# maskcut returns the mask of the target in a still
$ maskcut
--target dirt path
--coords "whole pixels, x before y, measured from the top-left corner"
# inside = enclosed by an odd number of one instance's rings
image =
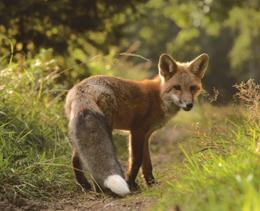
[[[156,203],[156,199],[150,196],[148,196],[140,192],[138,193],[134,193],[129,196],[125,198],[115,198],[108,196],[104,194],[97,194],[92,192],[84,193],[79,190],[76,196],[75,195],[69,199],[59,199],[55,202],[42,202],[27,200],[16,198],[12,202],[5,200],[0,201],[0,210],[10,211],[13,210],[51,210],[49,211],[58,210],[66,210],[70,211],[75,210],[114,210],[118,210],[122,211],[127,210],[149,210],[153,203]],[[168,126],[153,135],[151,143],[152,159],[155,171],[155,172],[160,170],[160,174],[168,174],[167,164],[172,163],[180,162],[183,158],[182,154],[177,145],[177,144],[181,142],[184,136],[188,134],[188,131],[183,128],[177,128],[173,126]],[[155,188],[160,188],[164,181],[158,181],[159,183]],[[123,166],[127,165],[123,161]]]

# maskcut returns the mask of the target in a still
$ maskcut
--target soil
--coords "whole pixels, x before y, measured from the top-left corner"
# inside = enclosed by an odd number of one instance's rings
[[[109,210],[114,211],[121,210],[119,211],[130,210],[149,210],[156,201],[153,197],[149,197],[144,194],[140,192],[134,192],[129,196],[125,198],[117,198],[103,194],[99,194],[92,192],[85,193],[79,189],[78,193],[71,198],[62,199],[58,199],[54,202],[33,201],[17,197],[10,199],[0,199],[0,210],[7,211],[11,211],[26,210],[30,211],[47,210],[51,211],[56,210],[65,210],[69,211],[78,210]],[[179,128],[172,126],[168,126],[162,129],[152,136],[151,145],[151,150],[153,165],[156,173],[160,168],[160,173],[167,174],[167,164],[171,163],[181,162],[183,158],[182,154],[180,150],[177,145],[179,143],[182,141],[184,136],[188,134],[188,131],[183,128]],[[158,189],[162,185],[163,181],[158,181],[157,187]]]

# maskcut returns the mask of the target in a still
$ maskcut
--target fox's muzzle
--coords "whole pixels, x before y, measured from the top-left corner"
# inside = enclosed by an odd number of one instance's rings
[[[188,103],[190,104],[186,104],[186,107],[183,107],[183,110],[188,111],[190,111],[193,107],[193,103]]]

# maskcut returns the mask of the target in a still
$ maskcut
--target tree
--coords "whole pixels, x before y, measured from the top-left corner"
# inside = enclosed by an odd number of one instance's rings
[[[240,81],[254,78],[260,81],[260,56],[259,58],[260,44],[260,2],[256,0],[243,1],[241,0],[220,0],[216,1],[210,0],[201,0],[197,1],[187,0],[170,0],[166,1],[160,0],[150,0],[148,3],[142,6],[142,19],[127,28],[125,39],[125,47],[129,43],[138,41],[140,45],[136,53],[140,54],[153,60],[155,70],[159,53],[166,52],[173,55],[177,60],[186,61],[203,52],[207,52],[210,56],[209,70],[205,79],[205,84],[208,91],[214,87],[220,91],[220,101],[229,101],[231,96],[236,90],[231,86]]]
[[[2,0],[0,3],[0,34],[4,35],[10,39],[12,39],[17,46],[17,50],[22,50],[25,52],[42,47],[50,47],[55,49],[58,54],[66,51],[70,43],[68,40],[79,37],[83,37],[89,43],[99,49],[107,50],[109,44],[115,44],[120,37],[120,31],[126,24],[126,23],[134,18],[137,10],[137,5],[146,1],[147,0],[133,0],[129,1],[111,0],[26,0],[22,1],[18,0]],[[95,32],[100,35],[102,34],[102,41],[98,41],[95,36],[87,33],[89,32]]]

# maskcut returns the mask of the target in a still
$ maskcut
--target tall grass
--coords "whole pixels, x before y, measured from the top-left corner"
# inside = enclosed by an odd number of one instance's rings
[[[188,137],[190,147],[179,145],[180,150],[183,152],[185,159],[184,163],[178,166],[171,166],[170,168],[174,169],[176,176],[168,181],[166,187],[167,192],[157,204],[155,210],[218,210],[232,210],[255,211],[260,210],[260,153],[259,149],[260,135],[260,123],[258,118],[252,118],[252,116],[257,117],[258,113],[249,106],[243,107],[244,101],[240,106],[236,105],[223,108],[218,108],[205,105],[200,108],[199,113],[200,115],[193,120],[201,122],[194,127],[192,135]],[[242,96],[246,98],[246,102],[250,102],[249,97],[253,103],[253,109],[260,105],[251,96],[259,96],[259,93],[252,93],[258,85],[252,83],[250,89],[246,92],[251,93],[247,98],[244,89],[246,85],[237,86],[241,93],[237,96]],[[241,86],[244,88],[242,93]]]
[[[174,121],[193,130],[192,134],[186,137],[188,145],[178,145],[185,158],[185,162],[169,166],[170,171],[166,185],[158,187],[155,194],[151,188],[146,191],[161,197],[154,209],[159,210],[173,209],[190,210],[259,210],[260,186],[260,148],[259,99],[259,86],[252,81],[236,87],[240,90],[238,97],[244,101],[240,106],[235,105],[223,108],[218,108],[207,105],[200,106],[194,116],[189,113],[185,116],[179,115]],[[10,199],[18,195],[28,198],[40,198],[45,199],[53,197],[64,197],[75,192],[76,188],[71,169],[70,160],[71,152],[67,135],[65,118],[63,112],[63,103],[66,92],[60,77],[61,72],[56,60],[46,56],[40,56],[35,59],[17,63],[11,62],[0,70],[0,194]],[[106,71],[107,59],[112,60],[109,55],[89,64],[94,72],[111,75],[127,75],[119,70],[130,64],[125,61],[116,65],[112,62],[111,66],[107,67],[108,72],[100,72],[103,66]],[[131,63],[130,68],[137,69],[131,73],[133,79],[138,74],[138,68]],[[115,74],[110,71],[116,66]],[[121,136],[114,137],[122,140]],[[119,152],[123,151],[119,146]],[[144,77],[143,72],[140,76]],[[242,105],[246,105],[245,109]]]
[[[70,66],[65,70],[61,68],[67,64],[61,61],[59,57],[53,57],[52,50],[43,50],[33,59],[29,59],[25,60],[22,55],[15,55],[15,60],[6,61],[4,65],[5,57],[1,60],[0,69],[0,196],[3,195],[9,198],[19,195],[28,198],[46,198],[69,195],[75,191],[76,187],[72,173],[70,161],[71,151],[67,135],[67,121],[65,118],[63,106],[68,84],[75,83],[79,80],[72,77],[73,76],[85,75],[81,72],[77,72],[81,65]],[[147,74],[145,65],[136,65],[124,59],[120,59],[115,58],[117,52],[113,51],[108,55],[99,55],[98,58],[91,58],[86,61],[92,73],[97,74],[116,75],[131,78],[143,78]],[[66,81],[66,77],[70,77],[70,80]],[[134,71],[125,71],[126,68]],[[74,58],[66,58],[69,60]]]
[[[45,197],[64,194],[66,189],[72,189],[73,185],[73,181],[70,169],[69,159],[70,149],[66,134],[62,99],[65,93],[64,88],[60,85],[55,85],[55,81],[58,75],[55,70],[55,61],[47,61],[31,60],[22,65],[13,63],[0,71],[0,171],[0,192],[8,197],[12,197],[18,194],[28,198],[35,197]]]

